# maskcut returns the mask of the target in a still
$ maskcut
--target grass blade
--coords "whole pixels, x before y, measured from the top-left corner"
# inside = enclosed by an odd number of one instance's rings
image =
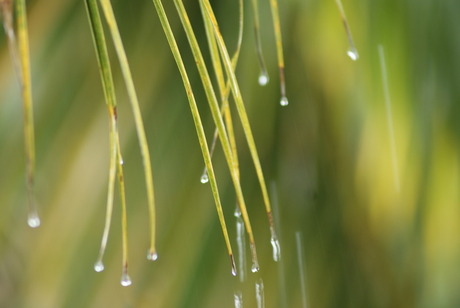
[[[359,55],[354,43],[351,32],[345,13],[341,0],[336,0],[336,4],[337,4],[346,33],[349,44],[349,48],[347,52],[347,54],[353,61],[357,61],[359,59]]]
[[[119,178],[123,179],[123,172],[118,130],[117,125],[117,118],[116,99],[111,69],[104,32],[96,0],[86,0],[85,2],[92,35],[99,67],[104,94],[109,116],[110,155],[109,174],[107,198],[106,215],[105,223],[98,259],[93,268],[98,272],[104,270],[103,259],[110,230],[113,208],[115,178],[118,169]],[[124,241],[128,239],[125,234],[127,228],[122,226],[123,232],[123,269],[127,268],[127,245]],[[124,183],[119,180],[120,190],[120,197],[122,205],[122,216],[126,218],[126,210],[124,190]]]
[[[260,33],[259,10],[258,0],[251,0],[253,11],[253,21],[254,33],[256,52],[259,64],[260,72],[258,80],[260,86],[265,86],[269,81],[269,77],[268,72],[266,68],[265,62],[262,49],[262,45]]]
[[[118,28],[110,0],[100,0],[102,9],[110,30],[116,52],[119,60],[122,73],[127,90],[132,109],[142,157],[143,161],[148,201],[150,228],[150,244],[147,256],[148,260],[157,260],[157,255],[155,243],[155,209],[154,194],[152,170],[151,166],[149,150],[143,122],[138,100],[133,81],[127,58]]]
[[[221,34],[219,30],[218,25],[211,7],[208,0],[199,0],[202,1],[206,10],[208,18],[212,21],[214,31],[219,48],[224,64],[225,70],[230,81],[232,91],[238,112],[243,128],[251,155],[254,163],[261,190],[269,223],[271,234],[271,241],[276,243],[278,253],[280,253],[279,244],[276,234],[272,214],[270,202],[266,185],[254,139],[239,87],[234,73],[229,55]],[[274,261],[279,261],[279,256],[276,257]]]
[[[217,183],[212,164],[211,157],[206,140],[206,138],[198,109],[196,103],[192,88],[177,44],[166,14],[163,6],[160,0],[153,0],[157,12],[164,31],[173,55],[182,78],[189,102],[191,111],[198,137],[200,146],[208,174],[213,195],[218,215],[227,249],[231,262],[232,270],[232,274],[236,276],[236,268],[230,241],[221,204]]]
[[[214,121],[218,129],[219,135],[230,172],[235,189],[238,203],[241,209],[242,215],[245,222],[250,244],[253,264],[252,267],[252,271],[255,272],[259,270],[258,260],[254,238],[241,187],[238,171],[234,166],[234,158],[228,136],[226,131],[213,87],[200,49],[186,11],[181,0],[174,0],[175,5],[183,26],[193,54],[205,91]]]
[[[285,73],[284,56],[283,54],[282,39],[280,21],[279,15],[278,0],[270,0],[270,5],[272,14],[274,30],[276,43],[276,47],[278,66],[279,71],[280,91],[281,95],[280,104],[282,106],[286,106],[289,104],[288,100],[286,96]]]
[[[29,44],[27,20],[27,13],[25,0],[19,0],[15,1],[15,9],[14,13],[16,18],[17,32],[17,44],[18,48],[16,48],[16,42],[12,25],[12,13],[11,2],[7,0],[2,2],[2,12],[4,16],[4,25],[9,41],[10,49],[16,70],[20,79],[20,86],[22,94],[23,108],[24,141],[26,161],[26,177],[28,200],[28,225],[33,228],[40,227],[40,221],[35,200],[34,192],[35,170],[35,148],[34,125],[32,94],[31,83],[31,74],[29,50]]]

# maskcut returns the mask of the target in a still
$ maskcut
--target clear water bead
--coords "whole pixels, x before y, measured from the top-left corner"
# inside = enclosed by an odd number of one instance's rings
[[[201,176],[200,180],[201,182],[201,183],[205,184],[209,182],[209,178],[206,172]]]
[[[37,213],[31,213],[28,218],[27,224],[28,222],[29,227],[34,228],[36,228],[40,226],[40,219]]]
[[[262,73],[259,75],[258,82],[260,86],[264,86],[268,84],[269,80],[269,78],[267,74],[266,73]]]
[[[153,252],[149,251],[147,255],[147,260],[154,261],[156,261],[158,258],[158,254],[155,252]]]
[[[356,49],[349,49],[347,52],[347,54],[350,58],[351,60],[356,61],[360,58],[359,57],[358,53]]]
[[[256,262],[255,261],[252,265],[251,270],[254,274],[255,273],[259,271],[259,264]]]
[[[286,106],[290,103],[289,102],[286,96],[282,96],[284,97],[281,97],[280,101],[280,105],[282,106]]]
[[[104,263],[103,265],[102,261],[97,261],[99,262],[96,262],[94,266],[94,270],[97,272],[102,272],[104,269]]]
[[[133,283],[132,282],[128,274],[127,273],[123,273],[121,280],[121,285],[125,287],[129,286]]]
[[[280,245],[278,239],[272,237],[270,242],[271,242],[273,254],[273,258],[275,262],[281,261],[280,260],[281,256]]]

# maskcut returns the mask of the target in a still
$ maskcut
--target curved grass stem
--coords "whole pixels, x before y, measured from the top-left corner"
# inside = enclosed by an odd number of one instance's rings
[[[251,247],[252,257],[255,269],[258,270],[258,263],[254,238],[241,187],[238,170],[234,166],[234,157],[229,139],[226,131],[221,112],[220,112],[217,100],[201,51],[192,28],[185,8],[181,0],[174,0],[174,3],[189,42],[205,91],[212,115],[219,132],[219,139],[221,142],[234,186],[238,202],[241,208],[243,219],[244,219]]]
[[[155,224],[156,216],[155,211],[154,192],[152,171],[150,159],[150,155],[144,126],[138,100],[133,81],[127,58],[118,28],[110,0],[99,0],[110,31],[114,45],[119,61],[122,73],[127,90],[129,99],[133,113],[137,133],[143,162],[148,202],[150,226],[150,243],[147,258],[153,260],[157,259],[157,255],[155,241]]]
[[[250,125],[240,90],[236,78],[228,52],[218,26],[217,22],[210,4],[208,0],[199,0],[203,3],[209,19],[212,23],[214,32],[227,76],[229,78],[233,95],[246,139],[254,164],[261,189],[272,236],[272,241],[277,240],[272,215],[270,201],[263,173],[256,147],[255,142]]]
[[[160,0],[153,0],[157,12],[165,34],[177,65],[182,78],[189,102],[191,111],[198,137],[200,146],[208,174],[213,195],[218,215],[227,249],[230,258],[232,270],[232,274],[236,276],[236,268],[231,245],[226,225],[218,189],[217,183],[212,164],[211,157],[207,143],[200,115],[196,103],[192,88],[178,47],[162,4]]]

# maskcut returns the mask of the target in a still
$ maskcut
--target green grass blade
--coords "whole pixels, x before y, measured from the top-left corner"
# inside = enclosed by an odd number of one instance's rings
[[[206,34],[210,51],[211,59],[216,77],[221,99],[221,112],[225,119],[225,123],[227,127],[227,131],[232,150],[234,157],[234,166],[239,175],[239,167],[237,149],[232,120],[231,111],[228,103],[228,99],[230,92],[230,85],[228,81],[226,85],[221,61],[217,44],[213,33],[212,26],[208,19],[203,16]],[[240,51],[241,49],[244,25],[244,8],[242,0],[239,0],[239,26],[237,44],[236,50],[232,58],[232,62],[233,68],[235,68],[238,60]],[[217,127],[216,126],[211,147],[211,157],[213,155],[217,141],[218,135]],[[202,14],[205,14],[202,4],[200,3]],[[202,178],[205,176],[206,168],[204,169]]]
[[[273,249],[278,252],[275,262],[279,260],[279,245],[275,230],[269,197],[264,177],[254,139],[242,97],[229,55],[221,34],[218,27],[217,21],[208,0],[199,0],[203,1],[208,17],[212,22],[214,31],[216,38],[224,64],[227,75],[231,82],[231,87],[232,91],[243,128],[250,151],[253,160],[260,185],[271,232]]]
[[[160,0],[153,0],[156,9],[169,44],[183,81],[184,87],[185,87],[191,111],[198,137],[200,146],[208,174],[211,187],[218,215],[227,249],[231,261],[232,273],[236,276],[236,268],[231,245],[227,229],[220,198],[217,183],[212,164],[211,157],[207,143],[206,138],[201,119],[196,103],[193,92],[181,55],[162,4]]]
[[[104,31],[96,0],[86,0],[85,2],[91,31],[96,52],[104,94],[109,116],[110,155],[109,174],[106,211],[106,216],[104,229],[98,258],[93,268],[98,272],[104,270],[103,259],[109,235],[113,210],[114,194],[114,190],[117,167],[117,157],[121,157],[118,138],[116,100],[113,80],[111,70],[110,62],[108,54]],[[121,200],[125,197],[121,195]],[[118,168],[122,169],[121,164]],[[118,160],[120,165],[120,158]]]
[[[20,70],[21,88],[23,103],[24,145],[25,143],[26,165],[26,173],[29,209],[28,218],[28,225],[33,228],[40,226],[40,221],[35,201],[34,192],[35,168],[35,149],[34,126],[33,108],[31,82],[31,74],[29,50],[29,43],[27,21],[27,13],[25,0],[17,0],[15,3],[15,14],[17,27],[18,43]]]
[[[349,44],[349,49],[347,50],[347,54],[353,61],[357,61],[359,59],[359,55],[354,43],[351,32],[346,15],[345,16],[345,11],[342,4],[341,0],[336,0],[336,3],[338,7],[343,25],[344,25],[345,30]]]
[[[283,54],[282,39],[280,21],[278,4],[278,0],[270,0],[270,4],[272,15],[275,36],[276,44],[277,57],[279,73],[280,89],[281,96],[280,103],[281,106],[288,106],[288,100],[286,95],[285,74],[284,56]]]
[[[239,203],[248,234],[251,250],[253,263],[252,270],[257,272],[259,268],[254,237],[245,204],[237,169],[234,168],[234,160],[231,147],[225,128],[214,90],[199,46],[186,11],[181,0],[174,0],[175,5],[183,26],[193,54],[205,91],[211,111],[214,121],[219,131],[219,135],[230,172],[234,185],[238,203]]]
[[[258,81],[261,86],[265,86],[269,81],[269,77],[264,58],[263,53],[260,32],[259,9],[258,0],[251,0],[253,11],[253,23],[255,43],[256,51],[259,64],[260,73]]]
[[[121,69],[127,90],[133,113],[143,161],[148,200],[150,227],[150,245],[147,256],[148,260],[157,260],[157,255],[155,243],[155,221],[156,217],[155,210],[154,194],[152,170],[151,166],[149,150],[143,122],[138,100],[133,81],[127,58],[110,1],[108,0],[100,0],[101,6],[105,17],[109,27],[115,48],[120,64]]]

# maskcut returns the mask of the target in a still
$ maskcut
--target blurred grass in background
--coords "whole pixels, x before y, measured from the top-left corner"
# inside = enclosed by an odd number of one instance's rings
[[[257,82],[258,72],[249,2],[245,3],[245,36],[237,73],[252,125],[264,171],[278,205],[275,212],[282,251],[282,262],[273,263],[266,217],[250,155],[243,138],[239,138],[242,182],[259,252],[261,271],[250,276],[242,286],[231,274],[209,186],[199,183],[203,163],[182,83],[151,1],[112,1],[137,88],[150,145],[158,210],[158,261],[151,263],[144,258],[148,244],[147,210],[142,165],[129,106],[119,70],[113,66],[119,104],[120,129],[127,190],[131,287],[120,287],[121,245],[119,207],[115,207],[114,221],[103,273],[93,272],[103,227],[108,169],[108,124],[98,69],[83,1],[29,0],[29,22],[36,129],[37,163],[37,197],[43,225],[35,231],[26,226],[26,199],[20,94],[3,33],[0,38],[0,307],[233,307],[233,292],[242,289],[244,307],[256,307],[254,281],[263,277],[266,307],[302,307],[302,296],[306,296],[309,307],[459,307],[460,249],[459,158],[460,68],[459,1],[434,1],[367,1],[345,0],[344,5],[360,57],[355,63],[346,56],[347,41],[335,1],[297,0],[280,1],[289,107],[279,107],[275,46],[268,1],[260,1],[263,46],[271,80],[263,89]],[[209,139],[214,128],[196,69],[172,3],[164,2],[186,62]],[[395,187],[378,48],[380,43],[385,50],[400,181],[399,193]],[[222,154],[219,149],[214,160],[230,232],[235,243],[234,193]],[[229,49],[233,50],[237,35],[238,15],[237,1],[220,1],[213,4]],[[200,40],[204,43],[204,31],[197,2],[185,2]],[[306,290],[302,290],[295,234],[301,234]]]

